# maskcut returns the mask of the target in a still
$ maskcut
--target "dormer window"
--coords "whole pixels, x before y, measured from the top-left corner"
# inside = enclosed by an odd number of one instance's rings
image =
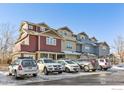
[[[65,32],[61,32],[62,37],[63,36],[67,36],[67,33]]]
[[[45,31],[45,27],[40,27],[40,31]]]
[[[33,30],[33,25],[30,25],[28,26],[29,30]]]
[[[102,49],[105,50],[106,50],[106,46],[102,46]]]

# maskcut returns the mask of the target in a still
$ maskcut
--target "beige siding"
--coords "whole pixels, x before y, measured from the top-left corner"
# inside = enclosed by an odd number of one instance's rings
[[[76,39],[77,38],[73,37],[73,33],[70,32],[65,30],[60,30],[57,32],[61,35],[62,32],[66,32],[67,35],[65,36],[63,36],[65,40],[63,40],[61,45],[62,47],[62,51],[76,51]],[[71,42],[72,46],[72,49],[67,48],[67,43],[68,41]]]

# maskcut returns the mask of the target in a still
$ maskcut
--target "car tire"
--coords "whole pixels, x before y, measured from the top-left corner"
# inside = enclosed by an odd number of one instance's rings
[[[90,68],[89,70],[89,66],[84,66],[84,70],[85,72],[89,72]]]
[[[48,73],[46,66],[43,71],[45,75],[48,75],[49,71]]]
[[[37,74],[33,74],[33,77],[37,77]]]
[[[104,68],[104,71],[107,71],[108,68]]]
[[[11,76],[12,76],[12,72],[11,74],[10,71],[8,75]]]
[[[97,70],[95,69],[91,70],[94,72]]]
[[[70,71],[70,69],[66,67],[65,70],[65,72],[69,73]]]
[[[101,72],[103,69],[103,67],[101,65],[100,68]]]
[[[15,79],[18,79],[19,78],[17,74],[17,71],[15,69],[14,74]]]
[[[59,72],[58,73],[58,74],[62,74],[62,71],[61,71]]]

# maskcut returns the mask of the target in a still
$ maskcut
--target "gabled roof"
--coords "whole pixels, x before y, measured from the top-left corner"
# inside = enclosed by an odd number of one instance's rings
[[[38,23],[38,25],[43,26],[49,28],[50,28],[46,23],[42,22],[43,23]]]
[[[16,42],[14,43],[16,44],[21,41],[25,39],[28,35],[27,33],[26,36],[22,38],[21,39],[22,35],[26,32],[22,32],[22,34],[21,32]]]
[[[100,42],[96,44],[100,45],[104,45],[108,47],[110,46],[105,42]]]
[[[66,30],[72,33],[73,33],[70,29],[69,27],[66,26],[62,27],[56,30]]]
[[[48,30],[40,33],[42,33],[42,34],[52,31],[52,33],[54,33],[61,38],[64,39],[64,37],[59,34],[56,30],[50,29]]]
[[[93,40],[98,41],[95,37],[91,37],[90,40],[95,39]]]
[[[90,37],[84,32],[82,32],[78,34],[86,35],[84,36]]]

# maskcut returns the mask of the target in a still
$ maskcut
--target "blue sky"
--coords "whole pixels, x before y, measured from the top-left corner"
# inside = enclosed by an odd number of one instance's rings
[[[36,23],[44,22],[48,24],[50,26],[54,28],[58,28],[64,26],[68,26],[75,34],[83,31],[87,33],[90,37],[94,36],[100,41],[105,41],[112,45],[113,41],[117,36],[118,35],[124,35],[124,4],[0,4],[0,23],[10,23],[18,27],[19,27],[20,23],[25,20],[28,21]]]

